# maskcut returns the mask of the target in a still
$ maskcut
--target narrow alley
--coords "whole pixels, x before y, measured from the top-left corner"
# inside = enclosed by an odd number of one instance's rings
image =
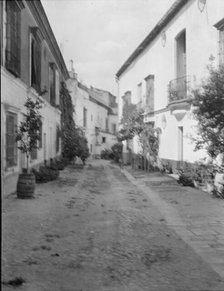
[[[96,160],[88,163],[83,170],[71,165],[61,172],[59,177],[56,181],[37,185],[35,199],[25,200],[16,199],[15,195],[10,195],[3,199],[2,213],[3,223],[3,253],[2,263],[4,271],[2,290],[7,291],[13,289],[12,281],[19,278],[21,282],[18,290],[25,291],[109,291],[178,290],[224,290],[224,278],[220,272],[215,270],[182,236],[183,232],[178,232],[178,225],[172,225],[172,213],[168,214],[170,208],[165,206],[165,217],[153,199],[153,195],[157,197],[155,184],[148,182],[147,192],[141,189],[139,180],[125,170],[121,170],[117,165],[108,161]],[[181,204],[173,198],[166,202],[165,192],[169,192],[168,188],[170,183],[166,181],[166,188],[163,189],[161,199],[166,205],[176,205]],[[223,201],[214,200],[217,209],[224,210]],[[171,188],[170,194],[183,188],[177,184]],[[189,187],[186,187],[179,197],[183,197]],[[223,259],[223,245],[218,256]],[[182,204],[181,216],[186,208]],[[223,225],[220,223],[220,232]],[[224,235],[222,231],[220,238]]]

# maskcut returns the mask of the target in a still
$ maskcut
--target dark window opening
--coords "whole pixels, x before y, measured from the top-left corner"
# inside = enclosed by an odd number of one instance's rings
[[[42,140],[43,130],[43,125],[41,121],[39,132],[39,148],[42,148],[42,142],[43,138]]]
[[[83,108],[83,126],[86,127],[87,125],[87,109],[85,108]]]
[[[54,63],[50,63],[49,68],[49,81],[50,85],[49,83],[50,91],[50,101],[51,105],[55,105],[56,103],[56,72],[55,65]]]
[[[17,6],[17,1],[6,1],[6,69],[16,76],[16,77],[20,76],[20,55],[21,51],[20,44],[20,34],[21,20],[20,9],[18,5]]]
[[[114,134],[116,134],[116,124],[112,124],[113,135]]]
[[[109,131],[109,121],[107,117],[105,120],[105,123],[106,131]]]
[[[102,143],[106,143],[106,137],[102,137]]]
[[[57,126],[56,133],[56,152],[58,153],[59,152],[60,144],[60,130],[59,126]]]
[[[37,28],[31,28],[31,86],[38,92],[42,91],[41,90],[41,44],[40,40],[37,35]]]
[[[6,166],[9,167],[17,165],[17,146],[16,139],[17,121],[17,114],[9,112],[8,112],[6,116]]]

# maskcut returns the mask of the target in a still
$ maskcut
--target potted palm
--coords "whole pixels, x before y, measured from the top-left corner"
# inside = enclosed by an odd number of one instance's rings
[[[29,161],[31,154],[32,150],[38,149],[38,144],[37,142],[40,138],[41,116],[39,110],[42,106],[39,100],[34,101],[28,97],[24,105],[26,108],[26,113],[24,114],[25,118],[24,121],[21,121],[18,131],[17,130],[16,140],[19,144],[18,148],[26,157],[26,168],[24,168],[22,173],[19,176],[17,184],[17,198],[31,198],[34,196],[35,186],[35,177],[33,173],[29,171]]]

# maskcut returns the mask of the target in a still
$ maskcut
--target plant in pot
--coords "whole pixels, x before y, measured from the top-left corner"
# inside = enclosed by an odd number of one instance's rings
[[[24,121],[21,121],[18,131],[17,130],[16,140],[19,144],[18,148],[26,157],[26,168],[23,169],[23,173],[20,174],[18,179],[17,186],[17,198],[31,198],[34,196],[35,184],[35,177],[33,173],[29,169],[29,162],[32,151],[33,151],[38,149],[38,144],[37,142],[40,138],[41,116],[39,110],[42,106],[39,100],[34,101],[28,97],[24,105],[26,108],[26,112],[24,115]]]

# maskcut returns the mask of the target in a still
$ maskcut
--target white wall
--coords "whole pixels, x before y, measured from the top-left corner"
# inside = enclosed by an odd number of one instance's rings
[[[224,0],[207,0],[207,6],[202,13],[198,10],[197,1],[191,0],[172,20],[165,29],[167,38],[164,48],[161,43],[161,35],[158,35],[156,38],[119,78],[119,119],[121,118],[122,110],[122,97],[126,91],[132,91],[132,103],[136,104],[140,101],[137,97],[137,85],[142,81],[143,99],[145,94],[145,83],[144,78],[150,74],[155,75],[155,83],[154,98],[155,106],[154,110],[157,111],[154,118],[149,118],[148,121],[153,120],[156,127],[161,127],[162,129],[160,149],[160,157],[168,159],[178,160],[178,126],[184,126],[184,160],[194,161],[201,154],[193,152],[193,147],[192,140],[188,137],[195,134],[192,127],[193,122],[188,113],[184,117],[181,121],[177,121],[176,119],[167,108],[168,102],[168,85],[170,81],[176,78],[175,47],[175,38],[182,30],[186,29],[186,48],[187,74],[191,82],[190,84],[191,88],[200,83],[207,73],[206,67],[209,62],[209,58],[211,54],[215,57],[215,64],[218,60],[218,33],[214,25],[223,18],[224,8]],[[166,115],[167,125],[165,129],[162,128],[161,120],[163,115]]]
[[[74,114],[74,118],[76,125],[82,127],[85,133],[88,143],[89,149],[91,154],[94,155],[100,154],[101,150],[105,148],[111,148],[112,145],[118,141],[115,136],[106,132],[106,118],[108,118],[109,126],[109,130],[112,131],[112,123],[118,124],[117,123],[118,116],[114,115],[108,115],[108,109],[90,100],[88,91],[84,89],[79,87],[76,79],[70,79],[67,83],[75,110]],[[87,126],[83,128],[83,110],[85,107],[87,110]],[[95,127],[100,128],[100,133],[97,139],[100,145],[96,146],[96,140]],[[106,139],[106,143],[102,143],[102,139],[104,136]],[[92,147],[92,152],[90,151]]]

